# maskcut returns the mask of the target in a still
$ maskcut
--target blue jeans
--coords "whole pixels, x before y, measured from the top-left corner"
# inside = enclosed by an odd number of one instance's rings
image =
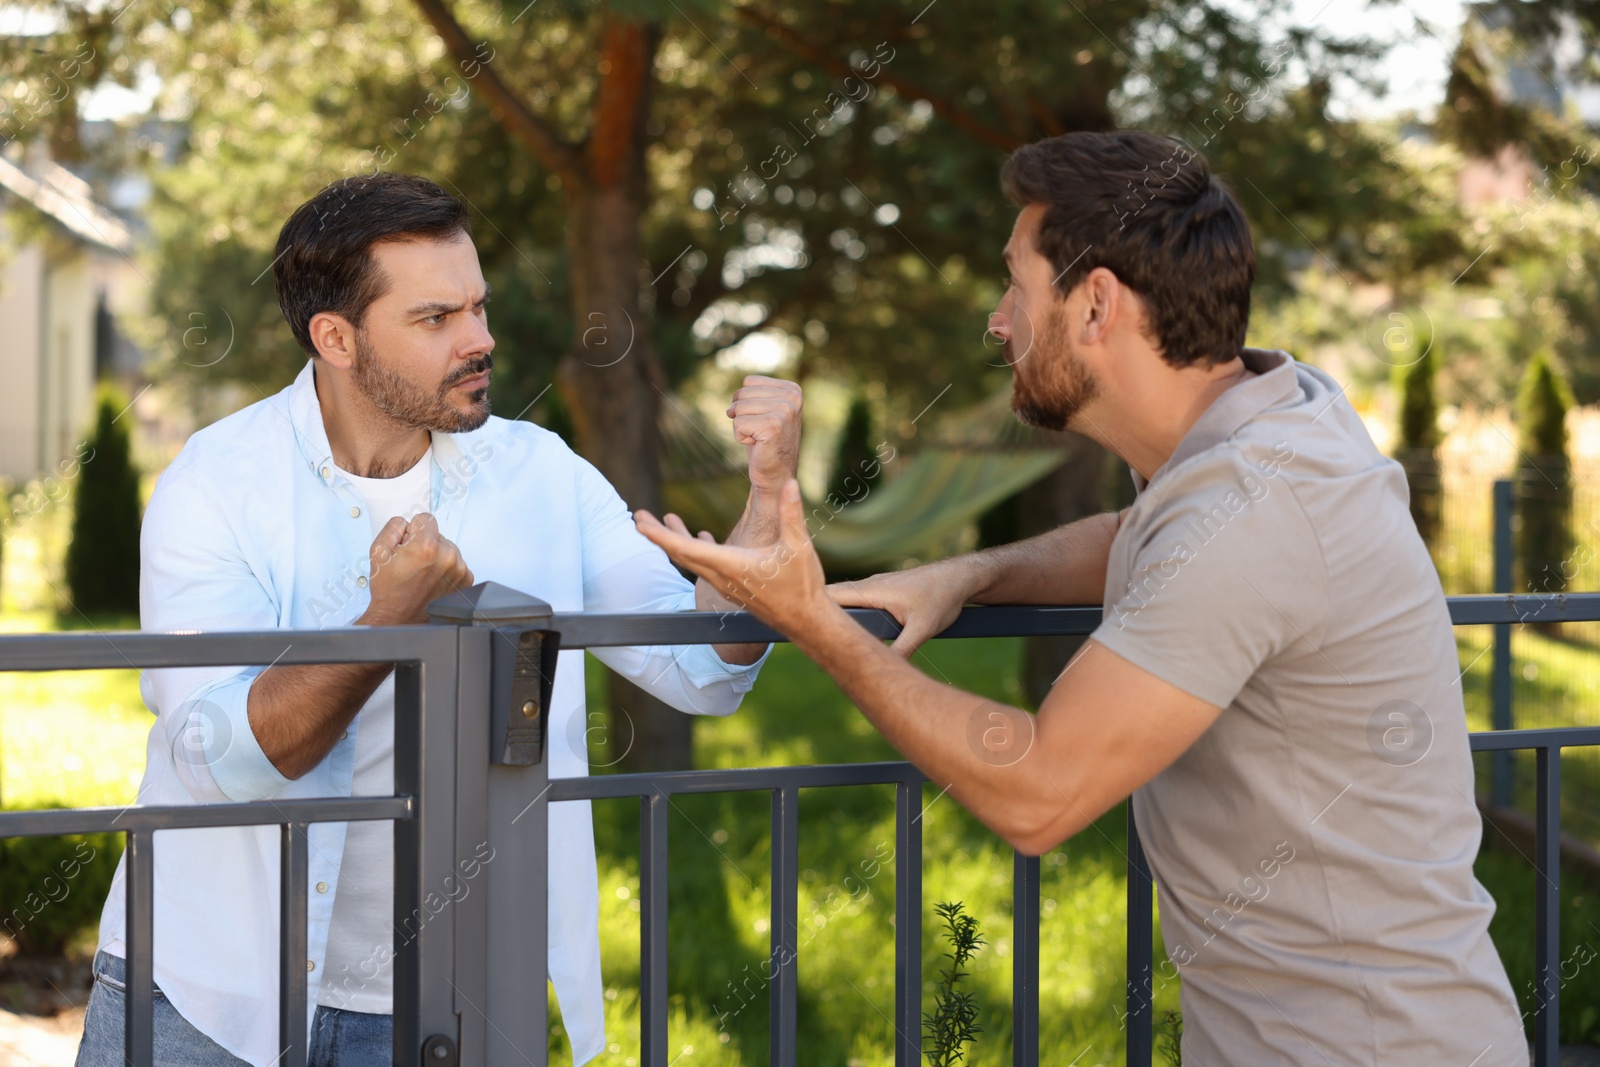
[[[357,1012],[318,1005],[314,1014],[307,1067],[388,1067],[392,1062],[392,1016]],[[125,1067],[123,1042],[126,1004],[126,961],[101,951],[96,954],[93,965],[94,981],[85,1019],[85,1029],[75,1067]],[[181,1016],[157,987],[153,999],[154,1037],[154,1062],[162,1067],[249,1067],[245,1062],[227,1052]]]

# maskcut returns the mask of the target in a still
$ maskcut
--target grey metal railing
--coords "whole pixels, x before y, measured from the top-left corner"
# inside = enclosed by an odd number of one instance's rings
[[[238,803],[0,812],[0,838],[118,831],[125,834],[127,1001],[124,1046],[132,1067],[152,1066],[153,1019],[154,857],[159,832],[189,828],[276,824],[281,829],[279,1002],[280,1064],[303,1067],[306,1061],[308,871],[306,829],[314,821],[394,820],[396,845],[395,920],[397,927],[422,912],[426,872],[452,868],[458,679],[465,669],[487,674],[487,643],[452,627],[416,626],[307,632],[276,631],[210,634],[78,633],[0,637],[0,671],[28,671],[356,662],[396,662],[395,796],[383,797],[269,800]],[[455,951],[449,924],[425,924],[395,952],[395,1063],[417,1065],[424,1042],[438,1034],[450,1039],[450,1055],[439,1066],[454,1062],[455,1018],[450,984]]]
[[[152,1064],[153,856],[157,832],[204,826],[277,825],[281,829],[279,1026],[284,1067],[305,1064],[307,855],[306,830],[312,822],[387,819],[395,826],[395,929],[395,1013],[394,1062],[398,1067],[546,1063],[547,997],[539,963],[547,956],[548,805],[566,800],[638,798],[641,830],[641,1064],[667,1066],[667,812],[673,795],[766,790],[772,802],[771,1063],[797,1065],[798,802],[800,789],[877,784],[895,788],[895,1026],[896,1067],[915,1067],[922,1058],[922,773],[906,762],[548,778],[547,721],[556,650],[636,645],[735,643],[780,639],[746,614],[556,614],[540,601],[488,583],[435,604],[430,626],[212,634],[80,633],[0,637],[0,671],[359,662],[396,662],[395,792],[393,796],[0,813],[0,837],[119,831],[127,837],[128,1062],[136,1067]],[[1538,766],[1535,1061],[1554,1064],[1559,1017],[1560,760],[1562,747],[1600,745],[1600,727],[1473,734],[1474,751],[1534,750]],[[1130,812],[1128,825],[1127,1062],[1145,1067],[1152,1057],[1153,884]],[[1039,1063],[1039,859],[1018,853],[1013,864],[1013,1065]],[[1101,619],[1098,607],[993,607],[966,610],[941,638],[1089,634]],[[1451,618],[1458,626],[1600,620],[1600,593],[1559,597],[1451,597]],[[436,910],[431,903],[483,845],[493,849],[480,886]],[[881,612],[853,611],[858,622],[878,636],[893,636],[898,627]]]

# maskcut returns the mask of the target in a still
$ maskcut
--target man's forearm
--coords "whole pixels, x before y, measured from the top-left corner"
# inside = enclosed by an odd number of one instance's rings
[[[974,602],[988,604],[1100,604],[1103,599],[1110,545],[1118,528],[1119,513],[1106,513],[1085,518],[1026,540],[989,549],[952,561],[970,569]]]
[[[323,760],[367,700],[394,668],[391,664],[320,664],[271,667],[256,678],[248,693],[249,725],[260,747],[282,775],[297,780]]]
[[[793,644],[822,667],[890,744],[996,833],[1015,844],[1026,839],[1046,814],[1055,814],[1061,798],[1038,774],[1039,753],[1032,753],[1036,718],[1025,711],[931,679],[859,626],[839,608],[829,605],[814,625],[794,629]]]
[[[778,538],[777,498],[765,496],[753,488],[742,516],[724,542],[730,545],[770,545]],[[703,578],[696,582],[696,608],[701,611],[733,612],[744,610],[740,605],[724,596]],[[755,663],[768,647],[762,644],[726,644],[712,646],[724,663],[743,665]]]

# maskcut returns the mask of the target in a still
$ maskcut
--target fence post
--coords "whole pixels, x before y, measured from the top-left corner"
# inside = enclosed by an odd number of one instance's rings
[[[548,737],[549,713],[559,636],[549,631],[552,609],[546,602],[489,581],[431,603],[430,621],[457,624],[459,641],[456,808],[456,945],[454,991],[461,1024],[460,1063],[494,1067],[544,1067],[548,1053],[548,840],[549,744],[565,741]]]
[[[1493,531],[1494,593],[1512,593],[1513,557],[1512,523],[1514,512],[1514,482],[1501,478],[1493,483]],[[1502,623],[1493,626],[1493,653],[1491,667],[1491,728],[1495,730],[1513,729],[1511,625]],[[1490,791],[1491,806],[1499,808],[1509,807],[1512,802],[1512,754],[1508,749],[1490,753],[1491,786]]]

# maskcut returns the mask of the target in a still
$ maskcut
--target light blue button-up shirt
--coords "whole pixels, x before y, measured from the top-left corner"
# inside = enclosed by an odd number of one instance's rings
[[[334,466],[315,390],[312,360],[289,388],[196,433],[161,476],[144,518],[141,547],[141,624],[148,631],[306,629],[348,625],[366,609],[371,528],[360,499]],[[493,418],[470,434],[433,434],[432,504],[442,535],[458,545],[474,575],[542,598],[559,611],[653,611],[694,609],[693,588],[635,528],[629,510],[607,481],[555,435],[533,424]],[[263,1067],[277,1061],[278,833],[276,826],[164,831],[155,843],[154,979],[181,1015],[234,1055]],[[148,670],[140,682],[146,704],[155,714],[138,802],[153,805],[350,795],[356,738],[367,708],[393,700],[393,679],[386,680],[325,759],[298,780],[286,779],[267,758],[248,725],[247,692],[262,667]],[[597,877],[588,802],[550,806],[549,971],[579,1065],[605,1047],[598,939]],[[752,685],[760,665],[731,666],[703,646],[595,649],[597,658],[673,706],[690,713],[729,715]],[[347,823],[317,823],[310,826],[308,1025],[324,976],[323,965]],[[549,725],[551,776],[587,774],[582,651],[560,652]],[[101,921],[100,944],[116,952],[124,936],[124,870],[119,866]]]

